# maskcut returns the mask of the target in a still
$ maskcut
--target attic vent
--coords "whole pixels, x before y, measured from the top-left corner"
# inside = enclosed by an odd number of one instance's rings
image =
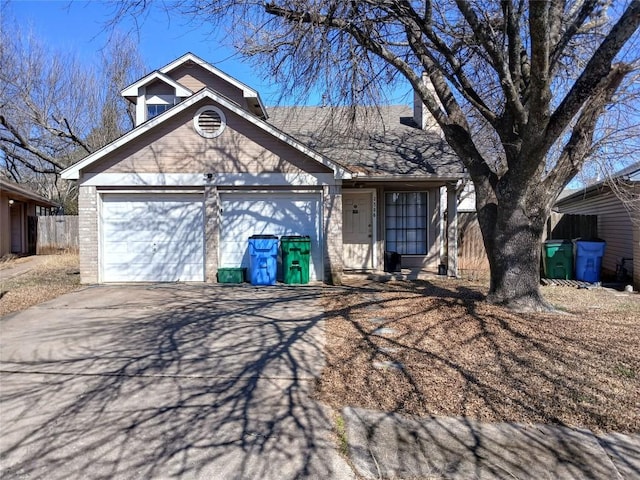
[[[200,135],[206,138],[214,138],[218,136],[223,132],[226,123],[226,119],[223,112],[215,106],[205,106],[198,110],[194,118],[194,127]]]

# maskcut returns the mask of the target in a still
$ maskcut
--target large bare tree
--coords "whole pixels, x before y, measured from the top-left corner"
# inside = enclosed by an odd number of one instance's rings
[[[143,68],[135,44],[124,37],[115,35],[95,65],[85,65],[71,52],[60,52],[48,47],[33,34],[24,31],[15,23],[3,20],[0,38],[0,162],[3,175],[17,182],[27,184],[40,193],[61,203],[68,213],[75,213],[76,183],[62,180],[58,175],[60,171],[119,136],[133,126],[128,104],[119,94],[119,90],[143,73]]]
[[[574,177],[592,151],[603,114],[615,109],[630,73],[638,69],[640,0],[615,1],[597,0],[369,0],[355,1],[319,0],[276,0],[264,3],[247,0],[177,0],[171,4],[172,12],[180,11],[194,20],[219,27],[230,26],[240,52],[257,58],[257,65],[292,92],[322,91],[328,99],[344,103],[371,103],[379,100],[378,93],[400,79],[409,83],[428,109],[468,171],[475,186],[478,216],[491,269],[490,301],[521,309],[549,309],[539,291],[539,271],[542,233],[551,208],[560,191]],[[141,1],[119,6],[115,16],[138,15],[153,2]],[[422,82],[425,71],[433,87]]]

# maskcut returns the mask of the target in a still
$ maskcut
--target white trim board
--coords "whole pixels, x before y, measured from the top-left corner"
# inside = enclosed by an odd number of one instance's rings
[[[100,173],[96,174],[89,174],[81,180],[81,186],[95,186],[102,187],[113,186],[118,187],[163,186],[232,186],[239,187],[244,186],[259,187],[282,186],[318,186],[334,184],[333,175],[324,173],[295,173],[284,174],[278,173],[256,174],[245,173],[235,174],[213,174],[210,181],[206,174],[198,173]]]

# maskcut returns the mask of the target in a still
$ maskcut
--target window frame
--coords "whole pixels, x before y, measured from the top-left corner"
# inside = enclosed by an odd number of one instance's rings
[[[158,116],[170,109],[170,108],[174,106],[172,104],[156,103],[147,103],[146,106],[146,114],[147,120],[149,120]],[[153,115],[151,115],[149,110],[151,107],[155,108],[162,107],[164,108],[162,112],[157,113]]]

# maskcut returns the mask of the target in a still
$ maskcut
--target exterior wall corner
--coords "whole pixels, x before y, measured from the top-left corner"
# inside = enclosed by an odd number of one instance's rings
[[[458,249],[457,240],[458,236],[457,187],[455,183],[448,184],[446,189],[447,193],[447,249],[448,275],[451,277],[458,277]]]
[[[82,284],[94,284],[99,282],[99,262],[98,258],[99,238],[98,215],[98,194],[95,186],[80,186],[78,200],[79,227],[78,231],[79,235],[79,250],[80,276]]]
[[[342,284],[343,261],[342,220],[342,189],[341,185],[330,185],[323,187],[323,219],[324,241],[324,275],[325,283],[336,285]]]

